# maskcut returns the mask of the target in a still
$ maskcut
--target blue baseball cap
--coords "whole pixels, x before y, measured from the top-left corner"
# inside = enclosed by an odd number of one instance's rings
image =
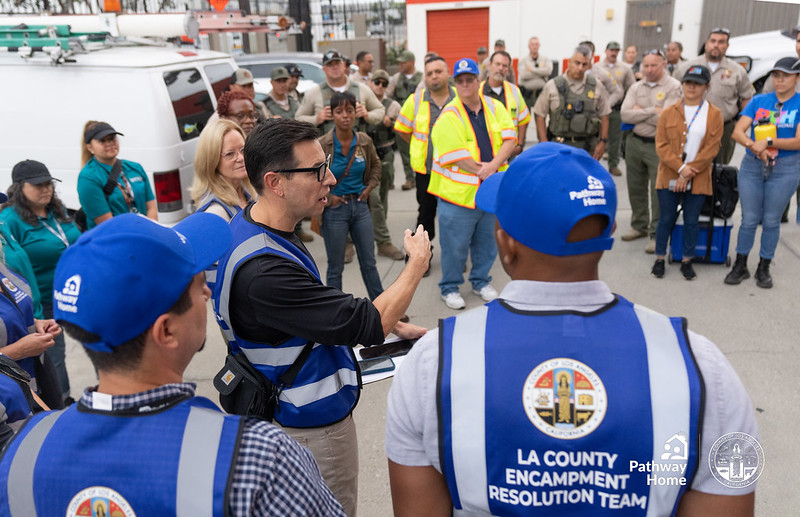
[[[480,72],[479,68],[477,64],[473,59],[467,58],[462,58],[457,61],[454,68],[453,77],[456,77],[464,73],[468,73],[473,74],[477,76]]]
[[[100,337],[100,341],[82,344],[87,348],[103,352],[113,352],[114,348],[142,334],[177,302],[194,277],[220,258],[231,245],[232,235],[227,222],[213,214],[195,213],[170,229],[141,215],[125,214],[114,217],[82,235],[76,242],[65,250],[57,264],[54,280],[54,318],[77,326]]]
[[[506,171],[493,174],[481,184],[476,195],[476,206],[482,210],[496,214],[498,222],[505,232],[522,244],[541,253],[558,256],[577,255],[611,249],[613,242],[611,235],[614,225],[617,200],[616,188],[611,175],[584,150],[550,142],[544,142],[534,146],[517,157]],[[567,237],[577,221],[595,214],[607,215],[608,225],[599,237],[577,242],[567,242]]]

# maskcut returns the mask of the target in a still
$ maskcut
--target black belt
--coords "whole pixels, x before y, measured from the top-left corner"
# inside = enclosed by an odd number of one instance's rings
[[[351,199],[349,200],[355,199],[357,200],[361,194],[359,193],[355,193],[357,194],[347,194],[339,196],[337,196],[346,200]]]
[[[655,143],[655,138],[653,137],[647,137],[632,133],[632,135],[643,142],[648,143]]]

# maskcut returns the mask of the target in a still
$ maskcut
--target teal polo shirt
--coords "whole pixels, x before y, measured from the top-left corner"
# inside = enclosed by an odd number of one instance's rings
[[[359,194],[364,190],[365,186],[363,181],[366,165],[365,157],[357,147],[357,134],[354,132],[347,155],[342,154],[342,143],[338,140],[334,129],[334,155],[332,160],[331,169],[336,178],[337,183],[331,192],[335,195],[341,196],[353,194]],[[356,151],[358,154],[354,158],[350,169],[346,177],[342,177],[352,156]]]
[[[34,272],[27,254],[14,237],[10,234],[0,218],[0,245],[2,248],[3,259],[7,267],[12,271],[23,278],[30,286],[34,308],[34,317],[37,319],[43,319],[43,313],[41,303],[41,297]]]
[[[92,157],[80,172],[77,187],[80,202],[87,219],[87,229],[95,227],[94,219],[100,216],[110,212],[113,217],[130,211],[121,189],[116,187],[108,199],[102,191],[107,182],[112,166],[103,164]],[[146,214],[146,202],[156,199],[144,169],[137,163],[122,159],[122,170],[121,175],[127,179],[131,186],[135,200],[135,205],[139,213]],[[117,181],[124,186],[122,178]]]
[[[61,255],[67,246],[64,242],[47,228],[45,224],[57,232],[60,225],[69,244],[73,243],[80,237],[80,232],[73,222],[58,222],[52,212],[46,217],[40,217],[35,227],[23,221],[13,207],[7,207],[0,214],[0,218],[7,230],[16,240],[28,256],[43,303],[52,304],[53,281],[56,265]]]

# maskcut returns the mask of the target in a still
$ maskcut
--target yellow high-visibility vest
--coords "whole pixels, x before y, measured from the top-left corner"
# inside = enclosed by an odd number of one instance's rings
[[[428,88],[423,88],[407,98],[395,123],[394,128],[395,132],[412,133],[412,138],[410,144],[410,165],[415,172],[421,174],[427,174],[426,166],[430,124],[430,101],[423,100]],[[452,94],[456,96],[454,88],[450,87]]]
[[[460,168],[455,164],[460,160],[470,158],[477,162],[481,161],[477,139],[468,115],[460,99],[454,99],[444,109],[435,124],[431,135],[434,148],[434,159],[428,192],[456,205],[472,208],[476,207],[474,201],[480,181],[477,175]],[[494,156],[497,154],[504,140],[510,139],[516,142],[517,134],[513,121],[504,107],[499,101],[481,95],[482,113],[485,118]],[[505,170],[508,163],[504,163],[498,170]]]
[[[531,115],[528,107],[524,100],[518,87],[509,81],[504,81],[503,84],[505,103],[505,107],[514,122],[515,127],[530,123]],[[480,83],[480,91],[483,92],[486,81]]]

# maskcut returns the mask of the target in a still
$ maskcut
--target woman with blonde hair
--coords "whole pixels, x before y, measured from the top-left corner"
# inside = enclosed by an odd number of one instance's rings
[[[199,138],[194,161],[195,171],[195,179],[190,189],[190,193],[198,211],[207,211],[229,221],[255,197],[255,191],[248,178],[244,163],[243,151],[245,139],[245,135],[242,129],[232,121],[222,119],[213,122],[204,129]]]
[[[84,127],[82,142],[82,168],[79,175],[77,187],[81,206],[86,216],[87,230],[112,217],[124,213],[141,213],[152,219],[157,221],[157,210],[155,197],[148,178],[142,166],[135,162],[118,159],[119,149],[118,135],[124,136],[106,122],[88,121]]]

